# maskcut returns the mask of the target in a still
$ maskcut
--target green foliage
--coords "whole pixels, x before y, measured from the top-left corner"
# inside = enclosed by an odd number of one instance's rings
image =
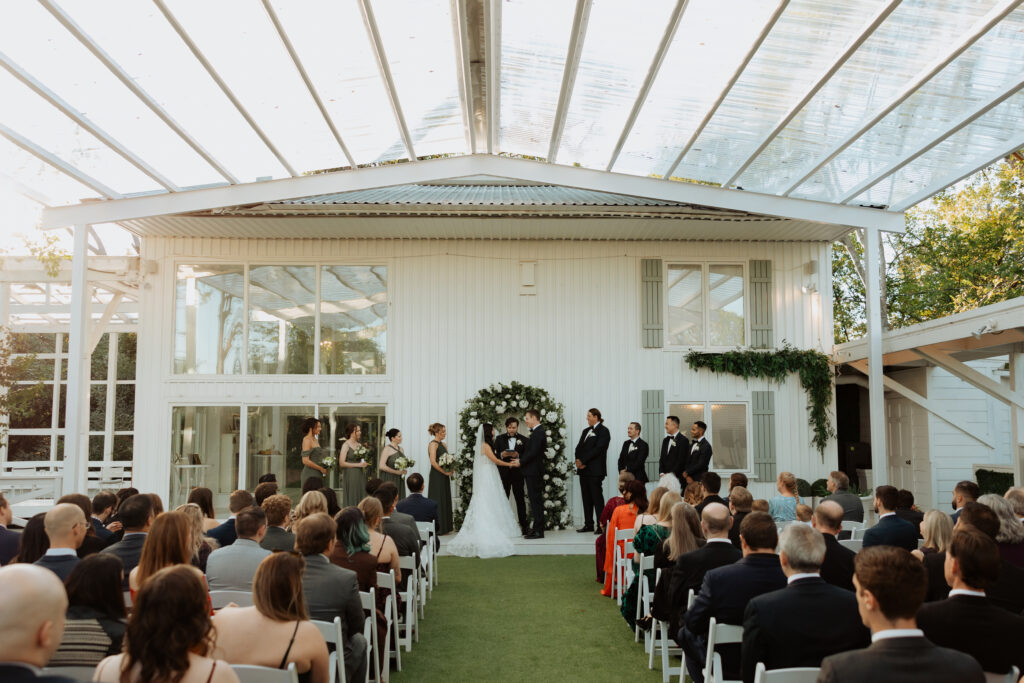
[[[811,495],[820,498],[829,495],[827,488],[827,479],[816,479],[811,485]]]
[[[832,248],[834,340],[838,344],[863,337],[866,333],[865,288],[847,251],[841,243],[833,242]],[[854,244],[858,254],[863,255],[863,249],[854,238]]]
[[[797,481],[798,494],[802,501],[806,503],[810,499],[813,494],[812,485],[802,478],[798,478]]]
[[[833,394],[833,371],[827,355],[814,350],[799,350],[784,342],[783,348],[772,352],[744,350],[731,351],[723,353],[705,353],[692,351],[686,355],[686,362],[692,370],[707,369],[713,372],[733,374],[748,380],[752,378],[768,379],[781,384],[791,372],[798,374],[800,382],[808,397],[809,423],[813,430],[812,445],[824,456],[824,450],[830,439],[835,437],[835,431],[828,413]]]
[[[984,469],[979,469],[976,473],[976,478],[981,494],[992,493],[1000,496],[1004,495],[1006,491],[1014,485],[1014,476],[1012,472],[1001,472]]]
[[[43,233],[38,240],[32,241],[23,237],[25,245],[33,256],[43,265],[44,269],[51,278],[59,275],[62,262],[71,260],[71,253],[59,246],[59,238],[54,233]]]
[[[6,443],[8,426],[19,422],[41,408],[52,411],[52,402],[46,406],[46,387],[41,382],[34,384],[22,384],[15,387],[16,383],[34,375],[35,354],[18,355],[22,350],[17,338],[4,326],[0,330],[0,417],[6,417],[6,420],[0,420],[0,443]]]

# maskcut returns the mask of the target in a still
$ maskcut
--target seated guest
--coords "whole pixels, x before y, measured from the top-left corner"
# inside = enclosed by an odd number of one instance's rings
[[[257,484],[268,483],[277,483],[277,479],[276,474],[272,473],[265,473],[260,475],[258,479]]]
[[[124,487],[115,492],[116,503],[114,511],[111,516],[107,518],[107,526],[113,533],[113,537],[107,541],[111,544],[122,540],[125,532],[122,521],[119,514],[120,507],[122,503],[132,496],[139,493],[138,489],[131,487]]]
[[[812,510],[810,506],[801,503],[796,506],[796,521],[810,526],[812,519]]]
[[[254,501],[254,505],[258,507],[262,506],[263,501],[269,497],[278,494],[279,490],[278,484],[275,480],[274,482],[261,482],[256,488],[253,493]]]
[[[1005,492],[1004,497],[1010,502],[1019,521],[1024,522],[1024,487],[1012,487]]]
[[[745,486],[737,485],[730,489],[728,506],[732,515],[733,521],[729,531],[729,539],[737,550],[741,549],[739,533],[739,529],[743,519],[752,511],[753,497]]]
[[[420,534],[416,519],[410,514],[402,512],[397,509],[397,504],[400,500],[400,489],[396,483],[389,481],[383,481],[376,491],[384,490],[389,493],[397,501],[389,516],[392,523],[403,524],[414,534],[417,539],[420,539]],[[421,539],[419,543],[421,548],[424,544]]]
[[[302,557],[294,553],[268,554],[256,571],[252,583],[253,607],[226,607],[215,614],[212,620],[216,633],[215,655],[234,665],[250,665],[284,669],[294,662],[301,683],[329,683],[329,654],[327,645],[317,626],[311,623],[304,596],[302,578],[306,563]]]
[[[605,579],[604,566],[607,538],[607,527],[615,508],[626,503],[622,495],[627,482],[635,480],[635,476],[628,472],[619,473],[618,482],[618,490],[620,495],[610,498],[605,504],[598,521],[600,533],[595,540],[596,576],[596,582],[603,584]]]
[[[154,517],[158,516],[165,511],[163,503],[161,498],[158,494],[154,493],[149,493],[145,495],[147,495],[150,497],[153,505],[153,509]]]
[[[982,532],[962,523],[955,533],[946,554],[944,569],[946,581],[953,588],[946,600],[924,604],[917,613],[917,622],[927,639],[940,647],[947,647],[972,655],[986,672],[1001,674],[1009,671],[1014,666],[1024,671],[1024,650],[1006,646],[1006,643],[1024,643],[1024,617],[1013,614],[990,603],[985,594],[986,589],[998,579],[1001,561],[998,548],[992,540]]]
[[[220,524],[216,517],[213,502],[213,495],[211,489],[204,487],[197,487],[192,489],[186,502],[198,504],[204,515],[203,526],[203,531],[208,533],[212,529],[217,528]]]
[[[770,509],[770,504],[768,500],[764,499],[754,499],[751,504],[751,512],[762,512],[769,513]]]
[[[189,523],[190,546],[192,554],[191,563],[205,573],[207,566],[208,557],[217,545],[216,541],[205,536],[203,529],[203,513],[196,503],[187,503],[178,507],[175,511],[184,514]]]
[[[708,471],[701,476],[700,482],[702,493],[702,499],[700,503],[696,508],[698,515],[701,515],[705,507],[712,503],[718,503],[728,508],[728,502],[719,495],[721,487],[721,476],[714,472]]]
[[[47,666],[84,666],[95,667],[103,658],[121,652],[127,614],[121,586],[123,569],[120,561],[115,555],[99,553],[88,557],[79,562],[65,581],[69,605],[67,611],[64,635],[59,648],[50,660]]]
[[[423,476],[417,473],[412,473],[405,481],[410,493],[396,504],[396,510],[411,516],[418,522],[430,522],[436,525],[437,517],[436,503],[422,495],[424,483]]]
[[[668,562],[665,544],[671,533],[672,521],[672,511],[675,505],[682,503],[680,494],[665,489],[659,500],[659,515],[656,523],[643,526],[636,532],[633,542],[634,553],[633,564],[634,578],[623,595],[620,612],[632,629],[635,625],[637,604],[640,588],[640,581],[646,581],[650,588],[654,587],[657,572],[659,568],[667,571],[673,563]],[[639,564],[640,554],[653,558],[654,566],[641,576]]]
[[[114,534],[112,529],[108,529],[105,525],[113,513],[117,502],[117,499],[113,492],[104,490],[97,493],[91,501],[92,513],[90,521],[92,525],[97,537],[106,542],[110,540]],[[116,526],[120,529],[120,524]]]
[[[27,564],[12,564],[0,569],[0,679],[6,683],[74,683],[75,679],[56,675],[47,675],[40,673],[62,641],[68,600],[62,583],[52,571]]]
[[[638,514],[633,527],[635,533],[643,526],[651,524],[657,524],[659,517],[659,509],[662,496],[670,490],[663,486],[658,486],[652,490],[649,495],[647,508],[643,513]]]
[[[399,554],[395,541],[391,537],[381,533],[383,513],[383,508],[379,500],[371,496],[360,501],[358,508],[361,513],[370,536],[370,551],[377,561],[377,571],[385,573],[394,569],[396,582],[402,581],[402,572],[399,565]]]
[[[45,531],[45,513],[38,513],[27,521],[24,529],[20,535],[20,543],[18,553],[12,562],[22,564],[32,564],[43,557],[49,547],[49,540]]]
[[[954,524],[958,521],[961,510],[968,502],[976,502],[981,495],[979,486],[974,481],[965,480],[957,483],[953,492],[952,507],[955,509],[951,516]]]
[[[395,520],[391,517],[397,501],[397,488],[392,482],[384,482],[373,495],[382,505],[381,531],[394,540],[399,556],[414,557],[416,566],[420,566],[420,537],[418,531],[410,529],[406,524]]]
[[[76,505],[69,503],[59,503],[45,513],[44,522],[45,531],[49,541],[49,547],[41,558],[33,564],[52,570],[63,582],[79,561],[77,550],[81,545],[87,531],[91,527],[81,509]]]
[[[745,609],[741,664],[742,678],[745,683],[753,683],[757,662],[763,662],[768,670],[795,667],[820,667],[823,658],[832,654],[868,646],[871,635],[860,621],[855,593],[826,583],[818,574],[826,552],[825,540],[821,533],[803,524],[791,524],[784,529],[779,539],[779,561],[787,580],[787,587],[752,599]]]
[[[19,545],[21,538],[21,533],[7,528],[13,520],[13,512],[10,505],[1,491],[0,493],[0,566],[10,563],[18,553]]]
[[[898,498],[898,490],[892,486],[884,485],[876,488],[874,509],[878,517],[878,522],[864,533],[862,548],[880,545],[892,545],[910,551],[917,549],[917,530],[912,524],[894,515]]]
[[[363,681],[366,676],[366,641],[362,634],[364,618],[356,573],[330,563],[328,559],[336,543],[336,523],[325,514],[317,513],[304,518],[295,525],[296,549],[305,558],[306,566],[302,579],[304,596],[311,619],[333,622],[336,617],[341,617],[343,636],[343,653],[347,681]],[[374,499],[369,499],[379,507],[379,503]]]
[[[850,591],[854,590],[852,579],[854,571],[854,560],[856,553],[840,544],[838,540],[838,536],[843,519],[843,508],[837,503],[830,500],[824,500],[815,508],[812,523],[815,529],[822,533],[826,549],[819,573],[821,578],[827,583]]]
[[[365,592],[375,589],[375,610],[379,642],[383,643],[387,633],[387,601],[388,591],[377,588],[377,558],[371,553],[370,536],[361,511],[357,507],[349,506],[341,510],[336,517],[337,529],[336,535],[337,541],[329,557],[332,563],[356,573],[360,591]],[[384,653],[382,648],[378,648],[379,665],[384,666]]]
[[[984,683],[985,677],[981,667],[969,655],[932,644],[917,627],[915,616],[924,598],[925,578],[921,564],[904,549],[891,546],[866,547],[857,555],[854,581],[861,620],[872,632],[870,647],[833,655],[824,659],[818,679],[819,683],[862,683],[866,681],[898,681],[902,683]]]
[[[323,494],[327,505],[326,513],[333,518],[340,510],[340,507],[338,503],[336,491],[328,487],[323,487],[318,491]]]
[[[920,526],[923,521],[924,513],[920,511],[916,508],[914,496],[911,491],[904,489],[898,490],[897,507],[895,511],[896,516],[909,522],[914,525],[915,529],[919,530],[918,537],[919,541],[923,537],[920,531]]]
[[[778,533],[775,521],[768,513],[753,512],[743,520],[740,533],[743,549],[743,558],[736,562],[707,571],[693,605],[687,610],[677,638],[685,653],[686,667],[694,683],[704,683],[703,670],[705,662],[709,621],[713,616],[718,623],[742,625],[745,607],[753,597],[786,587],[786,577],[781,568],[775,549],[778,543]],[[737,679],[740,668],[740,649],[738,645],[724,645],[719,651],[722,655],[725,678]],[[729,542],[728,549],[734,550]]]
[[[294,534],[287,530],[291,508],[291,500],[287,495],[275,494],[264,500],[262,506],[266,516],[267,524],[266,534],[260,543],[261,547],[272,552],[294,550]]]
[[[73,493],[61,496],[55,503],[60,504],[66,503],[75,505],[81,509],[87,522],[85,535],[76,551],[76,555],[80,559],[92,554],[99,552],[107,546],[107,542],[99,538],[91,522],[92,516],[92,504],[90,499],[82,494]]]
[[[823,500],[829,500],[838,503],[844,511],[843,521],[864,522],[864,509],[860,498],[855,494],[849,491],[849,477],[843,471],[832,471],[826,483],[826,487],[830,494]]]
[[[311,476],[302,483],[301,494],[303,497],[307,493],[313,491],[318,491],[324,487],[324,482],[322,478],[317,476]]]
[[[97,666],[92,680],[108,683],[147,683],[151,681],[179,681],[183,683],[239,683],[228,662],[213,658],[215,632],[210,617],[208,593],[201,573],[188,563],[163,568],[148,578],[136,597],[125,633],[123,653],[106,658]]]
[[[207,564],[206,577],[210,590],[224,590],[251,591],[255,573],[261,562],[272,553],[260,546],[267,529],[267,518],[262,508],[253,506],[237,512],[235,522],[237,540],[230,546],[216,550],[210,554]]]
[[[154,520],[150,531],[146,536],[138,563],[129,573],[128,581],[130,593],[133,599],[144,583],[160,569],[178,564],[186,564],[191,566],[191,541],[190,526],[186,516],[179,512],[171,512],[160,515]]]
[[[929,510],[924,516],[920,525],[920,531],[924,542],[919,549],[913,551],[912,554],[921,559],[926,555],[944,552],[948,547],[952,537],[953,529],[953,523],[950,516],[938,510]]]
[[[705,542],[698,517],[694,507],[686,503],[679,502],[672,506],[670,514],[672,526],[668,539],[663,543],[662,550],[669,567],[663,570],[654,591],[650,614],[637,622],[643,630],[650,630],[653,624],[653,617],[665,622],[674,623],[679,611],[675,601],[675,597],[671,592],[671,584],[675,565],[680,557],[695,550]]]
[[[703,500],[703,490],[699,482],[693,481],[686,485],[683,491],[683,501],[697,508]]]
[[[238,512],[253,505],[253,496],[248,492],[244,490],[236,490],[230,494],[229,501],[229,508],[230,516],[225,522],[214,528],[208,531],[208,535],[215,540],[216,540],[221,548],[231,545],[237,539],[237,533],[235,527],[235,518]]]
[[[730,475],[729,486],[730,495],[734,488],[739,487],[748,488],[748,476],[740,472],[735,472]]]
[[[615,533],[620,530],[632,530],[637,516],[646,511],[648,504],[645,485],[635,479],[626,485],[623,495],[625,503],[614,510],[608,526],[604,567],[605,579],[601,594],[610,597],[612,593],[613,570],[616,544]],[[619,542],[618,547],[622,553],[625,549],[624,542]]]
[[[986,494],[979,497],[978,502],[988,507],[995,513],[999,520],[999,530],[996,539],[1001,557],[1017,567],[1024,567],[1024,525],[1018,519],[1010,502],[1004,498],[995,494]]]
[[[294,510],[292,524],[293,528],[302,519],[313,514],[317,514],[321,513],[326,514],[327,510],[327,499],[319,490],[315,490],[304,493]]]
[[[796,507],[800,502],[797,479],[791,472],[780,472],[777,478],[776,487],[779,495],[769,499],[769,513],[778,525],[796,520]]]

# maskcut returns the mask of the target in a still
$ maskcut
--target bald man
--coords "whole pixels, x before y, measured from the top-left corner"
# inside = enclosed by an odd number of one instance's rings
[[[0,569],[0,679],[6,683],[38,682],[49,683],[73,683],[73,678],[41,675],[41,670],[61,644],[65,623],[65,614],[68,602],[63,585],[53,572],[32,565],[14,564]]]
[[[51,544],[43,557],[36,561],[35,565],[51,570],[64,582],[78,562],[77,551],[83,542],[89,526],[84,513],[79,506],[69,503],[60,503],[47,512],[44,519],[44,528]]]
[[[855,552],[839,544],[838,537],[844,515],[844,509],[838,502],[824,499],[815,509],[812,519],[812,526],[823,534],[826,545],[826,551],[820,569],[820,576],[825,582],[850,591],[854,590],[853,580]]]

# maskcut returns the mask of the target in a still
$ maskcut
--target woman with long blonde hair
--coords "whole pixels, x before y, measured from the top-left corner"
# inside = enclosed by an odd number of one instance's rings
[[[648,506],[647,510],[638,516],[634,526],[634,532],[638,531],[642,526],[654,524],[658,523],[659,517],[659,509],[663,495],[669,492],[669,488],[662,486],[657,486],[651,493],[649,497]]]
[[[302,519],[316,513],[322,513],[327,514],[328,506],[326,497],[319,491],[309,491],[304,494],[295,508],[293,518],[292,527]]]
[[[654,585],[657,569],[668,570],[674,563],[668,559],[664,546],[671,533],[672,520],[671,515],[672,508],[682,500],[680,494],[666,489],[658,496],[660,505],[654,523],[641,526],[634,536],[633,543],[635,554],[633,558],[634,579],[623,595],[621,613],[632,629],[635,625],[636,605],[639,595],[639,580],[647,580],[649,585]],[[640,554],[654,557],[654,566],[641,575],[639,563]]]
[[[914,551],[914,555],[919,555],[921,559],[926,555],[947,551],[951,541],[953,532],[953,524],[950,516],[939,510],[934,509],[926,512],[920,524],[920,531],[923,538],[922,546],[918,551]]]
[[[779,494],[769,500],[769,513],[778,524],[797,520],[796,511],[797,506],[800,502],[797,478],[790,472],[779,472],[776,484]]]
[[[200,506],[195,503],[187,503],[176,508],[174,512],[180,512],[188,518],[190,525],[190,545],[192,553],[192,564],[205,573],[208,558],[210,553],[220,545],[217,541],[206,536],[204,530],[204,515]]]

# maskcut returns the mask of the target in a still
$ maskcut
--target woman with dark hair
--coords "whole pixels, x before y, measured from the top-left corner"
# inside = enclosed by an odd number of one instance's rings
[[[126,610],[122,591],[123,575],[123,564],[116,555],[108,553],[98,553],[85,558],[77,564],[68,577],[65,584],[68,596],[68,605],[64,634],[59,648],[49,661],[48,666],[96,666],[103,658],[120,652],[125,629]]]
[[[306,563],[302,556],[294,552],[279,552],[266,557],[257,568],[253,579],[252,594],[254,607],[225,607],[212,618],[216,636],[215,655],[231,663],[285,669],[293,662],[296,666],[300,683],[327,683],[329,679],[329,655],[326,643],[318,628],[310,622],[303,590],[302,578]]]
[[[324,480],[319,476],[311,476],[303,482],[301,489],[300,498],[310,491],[319,491],[325,487]]]
[[[399,466],[397,460],[406,458],[401,446],[403,438],[400,430],[393,428],[385,432],[388,442],[383,448],[378,461],[378,474],[381,480],[393,482],[399,489],[399,500],[406,496],[406,491],[404,478],[407,472],[405,468]]]
[[[213,502],[213,494],[211,489],[204,487],[197,487],[192,489],[186,502],[198,505],[203,514],[203,531],[207,532],[221,524],[216,518]]]
[[[186,514],[175,511],[162,514],[154,520],[144,542],[138,566],[131,570],[129,577],[129,586],[133,600],[136,594],[145,583],[147,579],[161,569],[178,564],[191,565],[192,553],[192,536],[191,525]]]
[[[611,597],[612,593],[612,582],[614,574],[614,554],[616,545],[621,551],[625,551],[623,542],[616,544],[615,539],[615,532],[624,529],[632,530],[638,515],[646,511],[648,504],[645,485],[642,481],[634,480],[626,483],[623,492],[624,504],[615,509],[609,522],[607,532],[605,563],[604,565],[605,577],[604,586],[600,594]]]
[[[45,531],[44,523],[45,513],[39,513],[28,519],[20,537],[19,551],[13,562],[24,564],[32,564],[41,558],[49,548],[50,543]]]
[[[338,503],[336,492],[332,489],[327,487],[323,487],[318,491],[323,494],[326,500],[327,507],[326,511],[329,516],[333,517],[339,513],[341,508]]]
[[[342,444],[338,458],[338,467],[342,469],[342,507],[357,506],[364,495],[366,483],[365,468],[369,466],[365,459],[365,449],[360,442],[361,435],[361,426],[357,423],[351,423],[346,426],[345,431],[346,440]]]
[[[121,504],[130,497],[139,493],[138,489],[133,487],[124,487],[115,492],[115,507],[106,521],[106,525],[114,534],[111,538],[107,539],[108,544],[113,544],[122,540],[124,535],[123,523],[118,513]]]
[[[440,423],[433,423],[428,428],[428,432],[432,438],[428,446],[428,455],[431,466],[428,483],[427,497],[437,503],[437,518],[436,523],[438,536],[445,535],[454,529],[451,489],[451,478],[454,473],[454,464],[442,465],[442,461],[449,454],[444,440],[446,433],[446,426]]]
[[[330,455],[330,449],[319,446],[318,437],[322,429],[320,421],[314,417],[309,417],[301,424],[304,435],[301,448],[301,458],[304,466],[301,472],[301,482],[303,486],[310,477],[325,477],[328,471],[322,463],[324,459]]]
[[[133,611],[126,628],[123,653],[104,659],[96,668],[93,680],[109,683],[148,683],[154,680],[181,683],[239,683],[228,662],[211,658],[214,649],[215,633],[210,617],[208,593],[201,572],[190,565],[177,565],[164,568],[149,577],[140,590],[133,604]]]

